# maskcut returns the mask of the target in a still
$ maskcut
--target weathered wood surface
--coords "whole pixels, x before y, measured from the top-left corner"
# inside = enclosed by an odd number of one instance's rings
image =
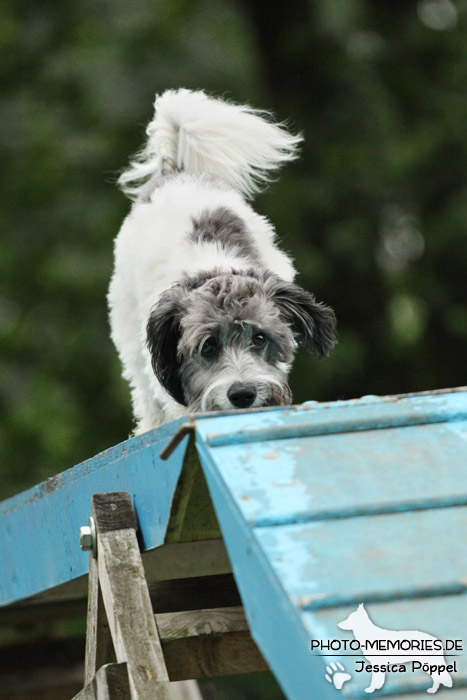
[[[120,444],[20,494],[0,503],[0,560],[2,564],[2,575],[0,579],[0,605],[14,602],[60,585],[87,574],[88,566],[88,554],[80,550],[78,534],[80,526],[87,524],[92,494],[119,490],[131,493],[137,512],[143,550],[163,545],[170,516],[171,504],[181,470],[187,437],[167,461],[159,461],[158,454],[178,428],[181,421],[174,422]],[[18,537],[29,546],[19,546]]]
[[[229,445],[222,448],[222,456],[229,468],[225,473],[226,485],[241,505],[244,517],[255,527],[365,515],[456,505],[467,505],[466,432],[466,421],[454,421],[436,424],[340,433],[312,438],[281,440]],[[448,453],[440,458],[440,451],[447,449]]]
[[[454,423],[467,420],[467,410],[465,402],[466,386],[458,388],[412,394],[380,397],[376,396],[368,396],[353,400],[328,403],[307,402],[291,409],[285,409],[255,412],[247,411],[224,415],[218,414],[213,419],[208,417],[210,427],[204,432],[206,443],[212,447],[219,447],[224,445],[263,442],[269,439],[278,440],[357,432],[395,427],[403,427],[444,423]]]
[[[243,608],[239,606],[232,607],[156,614],[155,619],[170,681],[263,671],[268,667],[251,637]],[[60,680],[60,673],[76,685],[76,666],[82,666],[84,645],[84,636],[48,641],[43,639],[36,645],[31,642],[0,652],[0,698],[12,696],[25,680],[24,668],[28,670],[27,679],[30,689],[34,687],[33,682],[36,677],[38,688],[45,673],[57,668],[56,680]],[[101,655],[101,660],[106,665],[110,660]],[[82,672],[78,675],[82,686]]]
[[[98,568],[97,559],[90,553],[87,613],[84,686],[91,683],[97,671],[105,664],[116,660],[108,622],[98,578]]]
[[[467,619],[465,574],[460,563],[459,536],[467,500],[465,458],[467,439],[467,391],[465,389],[402,397],[365,398],[361,400],[236,413],[230,416],[205,416],[194,419],[197,446],[254,637],[291,700],[336,700],[343,697],[365,697],[363,673],[338,690],[324,679],[325,664],[336,657],[310,654],[310,638],[343,638],[336,625],[355,602],[366,602],[375,622],[392,627],[422,629],[434,635],[461,636]],[[5,572],[0,584],[0,601],[17,600],[52,587],[51,598],[70,597],[71,588],[82,589],[83,581],[72,582],[87,570],[87,555],[78,551],[78,527],[87,522],[91,492],[125,488],[131,493],[141,527],[143,549],[159,545],[167,538],[184,538],[190,529],[190,494],[194,481],[187,473],[177,494],[176,488],[187,443],[186,436],[166,463],[159,462],[158,453],[181,422],[134,439],[0,506],[0,550]],[[214,543],[192,542],[187,551],[195,552],[194,545],[207,546],[208,558],[196,571],[196,555],[190,560],[180,555],[182,544],[176,541],[159,548],[162,554],[152,568],[153,581],[228,572],[228,561],[224,556],[219,569],[212,557]],[[391,677],[384,689],[390,693],[423,693],[429,685],[426,674],[409,680]],[[465,695],[467,685],[464,653],[454,680],[457,690],[438,692],[437,697]],[[31,543],[31,551],[21,552],[14,544],[18,532]],[[430,542],[434,542],[430,563]]]
[[[0,559],[2,563],[2,575],[0,579],[0,606],[32,597],[42,601],[57,597],[72,599],[85,596],[88,555],[80,549],[78,535],[80,526],[87,524],[92,493],[124,489],[132,494],[133,503],[137,512],[140,543],[145,556],[150,581],[230,572],[230,565],[220,538],[220,532],[201,468],[193,447],[187,450],[187,437],[166,462],[159,458],[160,451],[181,424],[179,420],[144,434],[131,439],[19,495],[0,503]],[[27,548],[18,546],[18,532],[28,544]]]
[[[159,547],[142,553],[143,563],[149,585],[160,581],[164,582],[176,579],[199,577],[207,577],[228,574],[232,568],[222,539],[165,544]],[[87,600],[88,586],[88,576],[85,575],[6,606],[0,606],[0,629],[4,621],[8,624],[17,614],[20,621],[25,615],[35,616],[34,609],[38,612],[44,606],[55,605],[57,611],[63,611],[68,607],[71,617],[76,613],[82,614],[83,604]]]
[[[270,564],[296,606],[304,610],[358,604],[364,600],[373,602],[389,600],[402,596],[406,599],[440,594],[453,595],[467,591],[466,560],[458,552],[467,552],[467,507],[453,507],[444,509],[412,511],[367,517],[352,518],[344,521],[340,519],[273,527],[259,528],[255,534],[259,546],[267,553]],[[316,561],[322,562],[317,572]]]
[[[268,670],[268,666],[259,651],[250,634],[243,607],[235,607],[157,614],[156,618],[158,630],[161,637],[163,649],[171,681],[255,672]]]
[[[354,638],[336,625],[363,601],[375,623],[386,629],[418,629],[440,637],[463,639],[463,651],[457,659],[457,672],[453,674],[455,691],[438,691],[437,697],[456,697],[456,692],[467,694],[467,572],[463,552],[467,551],[467,390],[400,397],[366,398],[359,401],[304,406],[290,413],[268,412],[205,419],[196,423],[197,445],[254,638],[290,700],[324,700],[368,697],[364,690],[369,684],[368,673],[356,674],[355,659],[310,651],[310,640]],[[384,689],[385,697],[407,693],[421,698],[432,683],[426,673],[389,674]],[[325,665],[331,661],[340,661],[353,676],[339,691],[325,679]]]
[[[110,664],[102,666],[97,672],[95,676],[90,683],[85,686],[72,700],[130,700],[130,687],[126,663],[120,663],[118,664]]]
[[[240,605],[241,601],[237,586],[232,574],[224,574],[201,577],[195,577],[156,582],[148,585],[153,609],[157,613],[202,609],[210,607],[224,607]],[[86,600],[82,598],[74,600],[56,600],[40,603],[19,604],[0,608],[0,638],[8,636],[17,643],[38,636],[44,639],[44,630],[50,637],[54,637],[54,626],[63,626],[64,622],[73,620],[77,623],[86,616]],[[102,621],[105,628],[106,619]],[[92,560],[91,567],[95,564]]]
[[[203,472],[198,457],[193,437],[191,435],[185,453],[183,466],[173,498],[171,516],[168,523],[165,541],[167,543],[213,539],[221,538],[221,534],[219,526],[211,501]]]
[[[153,612],[136,534],[136,522],[130,497],[125,491],[105,494],[93,494],[91,514],[95,522],[97,537],[97,567],[99,580],[116,656],[118,662],[126,662],[133,700],[170,700],[168,675]]]

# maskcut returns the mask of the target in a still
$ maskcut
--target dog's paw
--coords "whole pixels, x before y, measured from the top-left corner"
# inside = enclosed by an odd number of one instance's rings
[[[341,690],[344,684],[351,679],[351,675],[346,672],[342,664],[338,663],[331,662],[330,666],[326,666],[326,672],[325,679],[330,683],[334,685],[337,690]]]

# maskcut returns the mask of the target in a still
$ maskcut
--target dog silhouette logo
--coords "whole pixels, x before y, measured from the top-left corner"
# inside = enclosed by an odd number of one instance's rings
[[[401,665],[404,671],[407,664],[411,664],[412,670],[421,670],[426,672],[431,676],[433,684],[426,692],[431,693],[436,693],[440,686],[452,687],[453,683],[444,659],[442,642],[434,636],[418,630],[403,630],[399,631],[380,627],[373,623],[362,603],[344,620],[337,624],[340,629],[352,632],[355,638],[359,643],[361,652],[371,668],[371,682],[364,692],[371,693],[382,688],[385,682],[387,670],[400,670]],[[426,663],[426,649],[430,649],[429,655],[434,658],[430,659],[430,664]]]

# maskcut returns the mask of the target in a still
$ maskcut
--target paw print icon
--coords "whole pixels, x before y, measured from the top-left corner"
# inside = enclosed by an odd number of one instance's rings
[[[326,666],[326,670],[325,679],[330,683],[334,685],[337,690],[341,690],[345,683],[351,679],[351,675],[345,671],[343,664],[331,662],[330,665]]]

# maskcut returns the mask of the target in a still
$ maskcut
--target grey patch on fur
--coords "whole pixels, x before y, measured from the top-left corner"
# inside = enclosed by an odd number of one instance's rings
[[[247,229],[244,221],[232,211],[225,207],[220,207],[213,210],[207,210],[200,215],[198,219],[193,219],[193,230],[189,235],[191,239],[196,243],[208,243],[215,242],[219,243],[226,249],[232,250],[234,255],[238,255],[240,253],[242,257],[246,257],[253,263],[260,264],[259,256],[251,235]]]
[[[192,411],[207,411],[231,408],[228,398],[229,388],[235,383],[254,384],[257,395],[253,406],[286,405],[293,401],[287,377],[296,349],[324,356],[328,354],[335,341],[335,317],[331,309],[315,301],[314,297],[296,285],[286,282],[273,273],[252,270],[249,274],[237,271],[228,273],[215,271],[185,278],[164,292],[152,312],[147,325],[148,344],[155,374],[169,394]],[[207,338],[215,339],[216,352],[207,358],[200,352]],[[265,334],[268,340],[264,347],[256,348],[252,340],[255,333]]]

